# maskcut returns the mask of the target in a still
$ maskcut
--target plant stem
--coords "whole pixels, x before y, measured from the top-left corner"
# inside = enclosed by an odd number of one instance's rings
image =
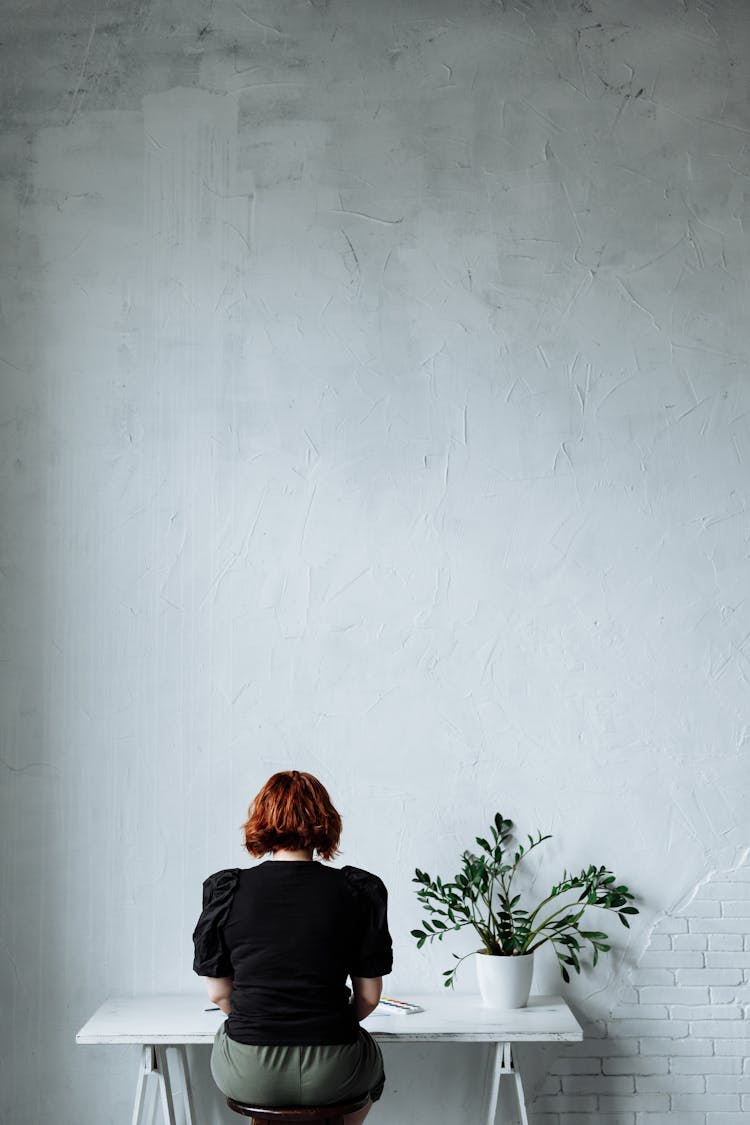
[[[551,914],[548,918],[529,934],[532,940],[537,934],[542,932],[549,924],[555,916],[564,910],[570,910],[572,907],[563,905]],[[573,927],[577,921],[581,918],[585,910],[585,905],[570,922],[566,928]]]
[[[492,908],[491,903],[494,881],[494,877],[489,886],[488,894],[481,896],[486,905],[490,923],[489,928],[491,932],[495,934],[499,939],[500,935],[500,924]]]
[[[551,894],[542,900],[532,912],[529,916],[529,922],[531,923],[542,908],[544,906],[554,898],[558,896]]]

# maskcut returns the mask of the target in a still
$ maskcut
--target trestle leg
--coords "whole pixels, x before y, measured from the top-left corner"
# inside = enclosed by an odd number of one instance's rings
[[[495,1125],[498,1105],[501,1077],[513,1077],[515,1090],[521,1124],[528,1125],[528,1121],[521,1075],[516,1065],[510,1042],[497,1042],[491,1050],[485,1085],[485,1109],[484,1113],[486,1125]]]

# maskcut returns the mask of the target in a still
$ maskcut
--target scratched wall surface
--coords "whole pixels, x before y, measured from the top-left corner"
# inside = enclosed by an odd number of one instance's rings
[[[192,990],[190,937],[207,872],[244,862],[238,831],[248,799],[272,770],[297,765],[324,779],[345,818],[344,860],[378,871],[389,885],[397,962],[389,989],[407,993],[438,987],[451,952],[471,949],[469,938],[417,953],[409,934],[419,917],[409,879],[415,865],[446,875],[495,811],[554,836],[529,864],[525,886],[543,892],[564,869],[605,863],[639,893],[641,912],[630,931],[594,915],[613,935],[614,952],[564,990],[589,1028],[604,1026],[660,920],[715,871],[741,868],[750,842],[748,520],[750,441],[748,306],[750,162],[750,9],[739,0],[447,2],[255,0],[8,2],[5,8],[0,203],[5,239],[1,300],[3,576],[1,964],[5,1002],[0,1063],[0,1120],[17,1125],[127,1120],[138,1056],[129,1048],[75,1048],[73,1034],[106,994]],[[392,1099],[377,1110],[383,1125],[421,1125],[474,1108],[477,1052],[416,1051],[391,1059]],[[727,1105],[685,1088],[684,1122],[716,1125]],[[202,1050],[194,1052],[204,1121],[223,1121]],[[560,991],[562,981],[548,946],[538,957],[535,991]],[[543,1068],[529,1057],[528,1098],[544,1097]],[[474,989],[470,960],[457,987]],[[635,1125],[636,1102],[619,1119]]]

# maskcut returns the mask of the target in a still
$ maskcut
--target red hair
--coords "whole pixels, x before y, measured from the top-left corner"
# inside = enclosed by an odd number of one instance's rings
[[[276,773],[268,780],[250,804],[247,821],[243,826],[245,846],[250,854],[257,857],[279,849],[312,849],[317,851],[323,859],[330,860],[337,851],[342,827],[340,815],[334,807],[324,786],[311,774],[293,770]]]

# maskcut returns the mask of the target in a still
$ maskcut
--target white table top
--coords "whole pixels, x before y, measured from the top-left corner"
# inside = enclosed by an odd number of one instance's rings
[[[531,995],[527,1008],[503,1010],[484,1008],[478,996],[443,994],[409,995],[408,999],[422,1006],[425,1012],[408,1016],[372,1014],[362,1025],[379,1041],[443,1041],[484,1042],[573,1041],[583,1039],[583,1030],[562,997]],[[196,994],[109,998],[77,1033],[76,1042],[80,1044],[210,1044],[224,1017],[221,1012],[204,1010],[210,1005],[205,996]]]

